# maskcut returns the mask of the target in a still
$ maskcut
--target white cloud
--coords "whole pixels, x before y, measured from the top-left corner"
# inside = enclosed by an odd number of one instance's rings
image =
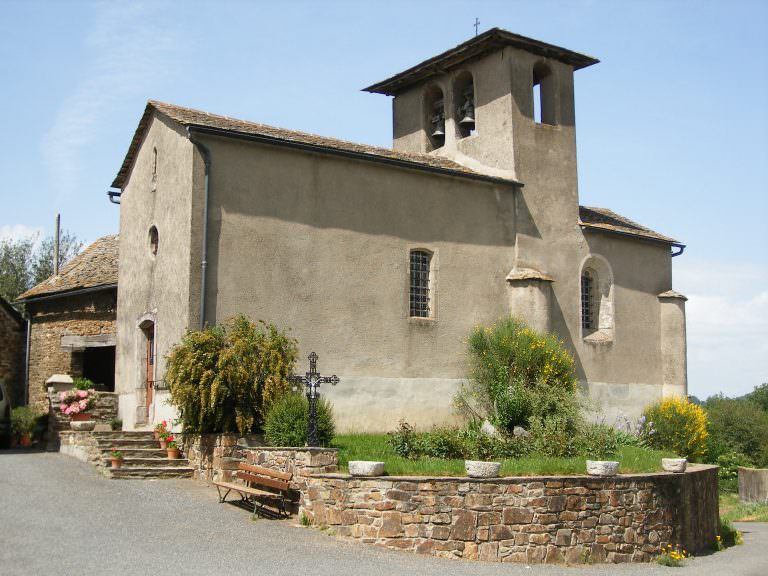
[[[85,42],[86,52],[90,55],[83,79],[71,95],[65,98],[58,111],[52,126],[44,137],[43,152],[54,190],[60,198],[69,198],[79,189],[83,167],[83,153],[87,146],[98,143],[102,126],[107,124],[110,114],[117,104],[136,94],[146,95],[159,81],[167,82],[175,68],[173,64],[181,50],[181,35],[172,21],[161,14],[163,4],[123,3],[104,2],[95,5],[95,18]]]
[[[720,392],[732,396],[744,394],[763,382],[768,382],[768,265],[744,262],[738,263],[690,259],[675,263],[675,288],[688,296],[687,311],[689,392],[702,398]]]
[[[6,225],[0,226],[0,240],[4,240],[8,239],[13,240],[18,240],[35,236],[42,237],[43,233],[43,229],[29,226],[22,224],[18,224],[14,225]]]

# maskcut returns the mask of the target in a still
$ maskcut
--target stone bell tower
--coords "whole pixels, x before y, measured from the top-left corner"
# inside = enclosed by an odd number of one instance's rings
[[[574,257],[573,246],[580,242],[574,103],[574,72],[598,62],[595,58],[495,28],[364,90],[393,96],[393,146],[396,151],[440,155],[479,173],[519,181],[523,186],[516,199],[516,226],[515,266],[507,278],[511,313],[523,316],[536,328],[550,331],[550,306],[553,281],[561,282],[552,271],[568,270]]]

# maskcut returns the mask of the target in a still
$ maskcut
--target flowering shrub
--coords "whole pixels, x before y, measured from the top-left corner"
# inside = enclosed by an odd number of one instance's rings
[[[670,544],[665,548],[661,552],[657,559],[657,563],[670,567],[682,567],[684,560],[692,556],[678,545],[673,546]]]
[[[680,456],[693,461],[700,461],[706,453],[706,443],[708,435],[708,423],[706,413],[702,407],[692,403],[683,397],[669,397],[646,408],[643,414],[649,422],[653,423],[652,428],[655,432],[644,437],[650,447],[673,450]]]
[[[646,447],[648,444],[647,439],[656,432],[652,421],[648,421],[646,416],[643,415],[638,418],[637,422],[633,425],[630,419],[623,414],[618,416],[614,425],[617,441],[619,445],[629,446]]]
[[[166,443],[167,441],[166,448],[169,449],[178,449],[179,447],[176,438],[172,435],[168,435],[166,438]]]
[[[75,389],[60,393],[59,398],[61,403],[60,408],[61,412],[66,415],[71,415],[85,412],[94,407],[96,399],[93,390],[82,390]]]
[[[528,427],[530,419],[544,420],[554,416],[559,419],[559,425],[565,422],[567,434],[571,434],[579,423],[574,362],[572,357],[554,336],[537,333],[520,321],[511,317],[500,320],[490,327],[476,326],[469,336],[470,382],[461,389],[455,400],[456,407],[471,419],[488,420],[498,429],[509,432],[517,425]]]

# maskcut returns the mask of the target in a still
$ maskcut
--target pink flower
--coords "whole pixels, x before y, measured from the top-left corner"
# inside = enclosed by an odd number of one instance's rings
[[[88,391],[82,390],[78,390],[76,393],[78,398],[83,399],[88,397]]]

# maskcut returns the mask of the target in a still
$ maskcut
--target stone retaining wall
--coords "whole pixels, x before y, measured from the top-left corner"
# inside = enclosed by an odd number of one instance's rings
[[[70,426],[71,418],[60,411],[59,391],[52,389],[49,393],[48,443],[48,450],[58,450],[62,432],[70,432]],[[117,418],[118,408],[118,396],[116,393],[104,392],[95,392],[96,400],[94,407],[88,412],[91,416],[91,419],[102,425],[109,425],[112,419]]]
[[[738,481],[739,497],[742,502],[768,503],[768,469],[759,469],[739,467],[738,472]]]
[[[71,456],[96,467],[100,470],[104,468],[101,452],[96,439],[91,432],[62,431],[59,435],[60,443],[59,452],[66,455]]]
[[[234,468],[237,468],[237,445],[238,435],[232,434],[204,434],[200,435],[186,435],[183,439],[183,452],[194,469],[193,478],[207,482],[216,481],[230,481],[230,476],[228,471],[232,469],[234,459]]]
[[[649,561],[668,543],[679,544],[691,552],[710,548],[715,540],[718,525],[717,468],[712,466],[691,466],[685,474],[625,475],[607,479],[584,476],[574,477],[522,477],[485,480],[464,478],[382,477],[366,479],[337,474],[311,475],[303,492],[300,511],[318,526],[332,526],[337,534],[384,546],[444,557],[491,561],[536,563],[639,562]]]

